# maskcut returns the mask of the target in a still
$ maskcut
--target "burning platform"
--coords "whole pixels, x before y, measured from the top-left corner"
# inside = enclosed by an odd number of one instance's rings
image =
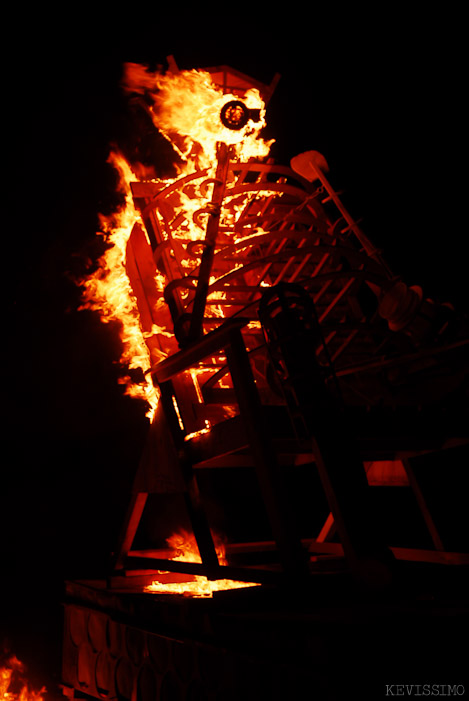
[[[110,159],[118,171],[125,207],[101,223],[109,246],[97,272],[83,281],[84,305],[121,324],[127,392],[147,401],[150,426],[123,526],[106,581],[68,582],[65,609],[63,684],[68,695],[129,699],[293,698],[305,681],[326,698],[333,698],[334,657],[354,648],[353,640],[389,633],[390,646],[417,621],[428,620],[427,595],[441,607],[466,575],[469,553],[458,528],[448,528],[435,486],[445,479],[453,499],[469,441],[467,426],[467,319],[450,305],[427,298],[422,289],[398,278],[346,209],[329,179],[326,158],[314,150],[298,155],[287,168],[269,160],[270,143],[262,139],[266,105],[278,78],[266,87],[228,67],[180,72],[172,60],[166,73],[151,73],[142,66],[126,65],[124,83],[146,137],[156,130],[173,146],[176,177],[156,178],[153,165],[115,151]]]

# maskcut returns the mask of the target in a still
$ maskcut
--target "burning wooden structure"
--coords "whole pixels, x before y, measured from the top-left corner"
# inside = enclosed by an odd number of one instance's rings
[[[423,464],[458,464],[467,445],[467,324],[453,307],[425,298],[422,290],[399,279],[345,208],[329,180],[326,159],[315,150],[300,154],[286,168],[268,160],[269,145],[260,138],[265,104],[276,85],[263,86],[225,66],[203,72],[178,72],[176,67],[158,79],[134,65],[130,88],[185,163],[173,179],[127,176],[127,201],[133,214],[122,247],[125,272],[148,359],[139,387],[155,396],[150,430],[107,582],[71,582],[67,584],[63,677],[65,692],[101,698],[143,699],[230,698],[256,666],[258,678],[277,687],[279,664],[289,685],[304,676],[310,653],[320,659],[330,632],[312,633],[308,625],[314,607],[352,590],[390,591],[412,566],[463,571],[469,563],[467,548],[453,542],[431,509],[421,479]],[[399,511],[390,524],[375,499],[380,487],[412,495],[417,536]],[[285,609],[281,592],[301,591],[302,607],[272,630],[253,613]],[[195,109],[206,125],[201,137],[194,111],[182,117],[194,97],[196,83],[207,99]],[[182,83],[191,94],[180,111]],[[174,107],[166,113],[161,105],[174,97]],[[180,554],[185,540],[191,540],[192,551]],[[325,681],[317,669],[312,677],[319,686]],[[89,301],[97,291],[91,283]]]

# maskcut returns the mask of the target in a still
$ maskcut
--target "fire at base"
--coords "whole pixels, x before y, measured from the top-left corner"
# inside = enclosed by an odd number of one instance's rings
[[[16,656],[12,655],[0,667],[0,701],[43,701],[46,691],[45,687],[38,691],[32,689],[26,678],[26,671],[24,665]]]
[[[129,279],[129,238],[138,229],[150,244],[141,213],[136,210],[132,193],[137,183],[152,184],[161,199],[173,190],[170,202],[158,213],[153,214],[155,225],[162,230],[162,247],[167,243],[175,248],[179,273],[189,278],[194,274],[199,264],[190,245],[200,243],[202,229],[213,213],[212,195],[217,182],[217,151],[221,142],[228,148],[230,161],[243,163],[252,158],[261,159],[268,157],[272,141],[266,142],[259,135],[265,124],[265,105],[257,89],[247,89],[241,102],[236,95],[225,92],[213,82],[210,73],[197,70],[161,73],[152,73],[138,64],[125,64],[123,88],[129,94],[144,96],[146,109],[159,132],[171,143],[175,154],[177,174],[176,178],[158,179],[152,178],[152,168],[129,162],[118,149],[111,152],[109,160],[119,174],[119,190],[125,201],[123,208],[109,217],[100,216],[102,233],[109,247],[98,263],[96,272],[80,281],[83,291],[83,308],[98,311],[104,323],[118,321],[121,326],[120,336],[123,346],[121,365],[129,370],[120,379],[128,395],[144,400],[148,406],[147,416],[152,422],[158,405],[159,394],[151,379],[149,372],[153,364],[178,350],[164,290],[172,278],[153,270],[152,283],[154,292],[153,307],[149,315],[142,312]],[[213,581],[198,576],[185,583],[163,583],[156,581],[145,590],[149,592],[173,592],[210,597],[215,590],[256,585],[226,579]],[[251,201],[269,192],[260,190],[225,199],[220,211],[220,225],[228,230]],[[184,554],[179,553],[175,558],[191,562],[202,562],[193,538]],[[226,311],[215,303],[207,313],[222,320]],[[192,432],[190,436],[209,430],[210,422],[207,418],[202,429]],[[198,391],[197,370],[192,370],[193,387]],[[233,241],[238,242],[253,232],[236,234]],[[135,371],[139,371],[142,381],[132,381]],[[187,177],[188,187],[179,187]],[[210,276],[211,285],[216,282],[216,277]],[[226,293],[220,292],[217,297],[224,298]]]
[[[199,598],[211,598],[214,592],[248,587],[261,586],[257,583],[241,582],[228,579],[211,580],[203,576],[195,576],[189,579],[185,576],[184,581],[172,582],[165,581],[165,576],[169,572],[161,572],[163,576],[155,580],[149,585],[145,587],[145,592],[159,594],[177,594]],[[174,553],[172,559],[176,561],[201,563],[202,562],[194,536],[186,531],[182,530],[168,538],[168,545]],[[226,564],[225,549],[223,543],[218,539],[214,538],[216,545],[216,553],[220,564]]]
[[[244,81],[245,91],[232,92],[215,84],[210,73],[201,70],[150,73],[145,67],[127,64],[122,84],[173,150],[176,177],[156,178],[154,166],[128,160],[116,149],[109,157],[119,174],[125,206],[112,217],[101,220],[108,247],[95,273],[83,280],[83,307],[98,310],[104,322],[117,320],[121,323],[126,393],[146,400],[151,426],[146,457],[142,458],[123,539],[114,563],[118,573],[138,561],[141,568],[160,570],[163,557],[157,548],[133,549],[134,538],[149,494],[184,494],[198,549],[184,553],[183,561],[204,565],[186,571],[209,573],[219,583],[220,561],[201,503],[196,474],[197,468],[254,467],[283,568],[301,573],[312,564],[297,537],[293,537],[280,512],[287,513],[281,487],[272,488],[274,465],[320,465],[330,513],[320,535],[320,551],[332,528],[340,523],[340,540],[350,544],[350,531],[356,527],[358,541],[364,538],[359,516],[353,511],[348,525],[341,518],[341,464],[352,463],[357,496],[368,482],[358,447],[338,449],[342,412],[333,410],[337,397],[351,411],[383,405],[387,409],[409,401],[400,385],[401,362],[424,395],[426,385],[444,393],[446,386],[432,384],[431,367],[426,364],[427,343],[439,342],[438,354],[458,352],[466,341],[459,340],[452,308],[425,298],[420,287],[409,287],[392,273],[380,254],[349,214],[326,177],[327,161],[315,150],[293,157],[290,169],[267,161],[271,144],[260,137],[265,123],[265,105],[260,92]],[[287,431],[279,454],[259,419],[267,411]],[[329,458],[327,466],[319,446],[309,440],[321,432]],[[145,590],[159,592],[166,583],[182,589],[165,576]],[[272,543],[248,534],[263,549]],[[303,341],[286,345],[290,332]],[[345,555],[355,563],[355,545]],[[207,581],[202,579],[200,591],[205,595]],[[374,548],[371,530],[366,547]],[[309,535],[309,548],[319,547]]]

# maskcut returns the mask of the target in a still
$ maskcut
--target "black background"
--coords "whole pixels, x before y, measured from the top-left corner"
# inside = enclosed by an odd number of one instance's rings
[[[467,307],[466,212],[467,167],[465,46],[462,35],[463,19],[458,13],[426,12],[412,14],[394,4],[387,9],[320,12],[314,3],[295,10],[282,3],[255,9],[249,5],[184,6],[173,12],[142,6],[105,10],[97,18],[92,12],[37,9],[7,17],[5,36],[12,34],[3,51],[5,224],[2,236],[3,383],[2,426],[4,430],[1,493],[2,587],[0,634],[40,672],[53,670],[60,648],[59,605],[64,578],[102,574],[122,519],[129,487],[146,434],[145,407],[125,397],[117,383],[119,351],[118,329],[102,325],[91,312],[78,312],[79,292],[73,281],[100,252],[97,212],[109,212],[114,205],[113,176],[105,162],[112,142],[127,139],[126,104],[119,85],[124,61],[142,62],[154,68],[172,54],[182,69],[226,64],[268,84],[277,71],[282,77],[268,108],[266,136],[277,139],[271,155],[282,164],[301,151],[315,149],[323,152],[331,168],[330,179],[368,236],[382,250],[392,269],[410,284],[420,284],[429,296]]]

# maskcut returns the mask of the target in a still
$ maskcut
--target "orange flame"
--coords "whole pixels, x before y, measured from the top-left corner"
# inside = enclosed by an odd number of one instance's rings
[[[225,128],[218,117],[224,104],[236,98],[234,94],[226,94],[212,82],[210,73],[199,70],[181,71],[177,73],[152,73],[146,70],[141,65],[126,63],[123,81],[124,86],[128,91],[149,93],[153,100],[151,112],[155,125],[177,150],[187,165],[185,172],[211,167],[215,163],[216,145],[218,141],[233,145],[238,160],[246,161],[250,158],[261,158],[268,155],[273,141],[265,142],[259,135],[265,124],[265,105],[257,89],[249,89],[244,96],[244,101],[248,109],[260,109],[260,121],[255,123],[249,122],[239,132]]]
[[[209,598],[213,596],[213,592],[218,591],[259,586],[259,583],[246,582],[224,579],[211,581],[202,576],[194,576],[191,581],[179,582],[163,582],[159,580],[155,580],[145,588],[145,592],[152,593],[181,594],[185,596]],[[172,560],[179,561],[202,563],[201,557],[194,536],[183,529],[167,539],[168,546],[173,550]],[[225,547],[220,538],[215,536],[214,538],[216,554],[220,565],[226,565]]]
[[[40,691],[36,691],[30,688],[27,682],[24,678],[25,669],[24,664],[13,655],[9,658],[4,666],[0,668],[0,701],[43,701],[43,695],[47,690],[43,687]]]
[[[99,260],[97,272],[81,281],[84,291],[83,298],[84,304],[80,307],[99,311],[103,322],[119,321],[121,325],[121,338],[124,348],[121,360],[130,370],[140,369],[144,377],[151,366],[150,354],[140,325],[137,305],[125,270],[126,246],[133,226],[140,218],[134,207],[129,185],[133,177],[132,171],[125,159],[116,153],[112,153],[109,160],[120,174],[120,189],[125,196],[125,207],[110,217],[100,217],[102,228],[107,242],[112,245]],[[131,383],[128,377],[121,380],[126,386],[126,394],[146,400],[150,407],[147,416],[151,418],[156,408],[158,399],[155,388],[149,379],[145,379],[144,383],[136,385]]]
[[[259,110],[259,122],[250,121],[239,131],[227,129],[220,120],[220,110],[225,103],[238,97],[225,93],[213,83],[208,72],[195,70],[170,73],[151,72],[142,65],[129,63],[124,66],[123,87],[128,92],[145,94],[151,101],[150,110],[155,126],[172,144],[183,160],[178,176],[205,169],[209,180],[216,174],[216,142],[224,142],[232,146],[233,158],[240,161],[266,157],[274,140],[267,142],[260,137],[260,132],[265,124],[265,105],[256,89],[247,90],[243,99],[248,108]],[[126,271],[126,247],[134,224],[141,220],[133,204],[130,184],[143,178],[153,178],[149,169],[146,175],[144,166],[136,163],[134,169],[121,154],[112,152],[109,160],[120,174],[120,191],[125,195],[125,207],[110,217],[100,217],[102,232],[110,247],[98,262],[98,271],[80,282],[83,289],[83,308],[99,311],[103,322],[120,321],[123,346],[121,364],[131,370],[139,369],[144,380],[140,383],[134,383],[128,375],[119,381],[126,386],[125,393],[144,400],[149,404],[148,418],[153,419],[158,401],[158,392],[153,385],[149,372],[152,362],[146,339],[151,333],[142,331],[137,305]],[[200,225],[190,216],[210,201],[209,191],[194,198],[181,191],[174,194],[175,220],[179,212],[184,213],[180,223],[173,233],[174,239],[193,240],[200,239]],[[252,195],[247,193],[244,205],[233,203],[221,214],[225,224],[236,207],[242,208]],[[170,335],[163,322],[153,327],[151,334]],[[180,264],[183,270],[189,269],[193,262],[182,258]],[[212,315],[224,315],[224,310],[213,307],[207,312]],[[164,281],[159,278],[156,282],[161,293],[162,306]],[[172,184],[177,178],[156,181],[166,186]]]
[[[194,535],[184,529],[179,530],[167,539],[168,546],[174,551],[173,560],[180,561],[200,563],[202,562]],[[218,560],[220,564],[226,565],[226,553],[224,544],[219,537],[215,536],[215,548]]]

